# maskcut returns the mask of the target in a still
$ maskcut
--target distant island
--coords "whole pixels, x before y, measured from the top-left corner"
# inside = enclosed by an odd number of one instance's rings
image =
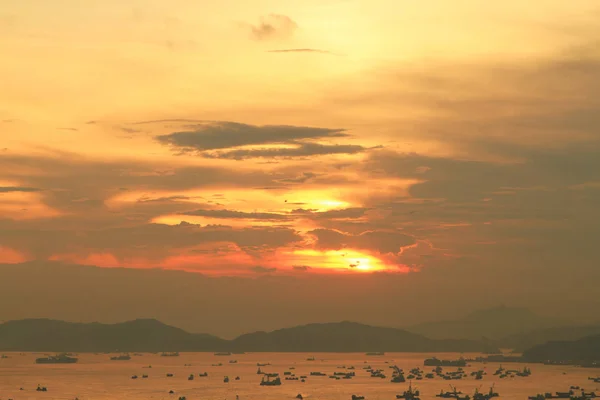
[[[406,328],[408,331],[422,335],[432,339],[465,339],[485,341],[492,348],[511,349],[516,352],[521,353],[535,346],[544,344],[551,341],[573,341],[589,336],[600,334],[600,323],[592,323],[580,324],[538,315],[526,308],[499,306],[473,312],[461,319],[425,323]]]
[[[493,341],[501,341],[506,337],[549,328],[561,325],[565,322],[546,317],[540,316],[525,308],[501,306],[475,311],[461,319],[429,322],[407,327],[406,330],[434,339],[468,339],[477,340],[483,337]]]
[[[586,366],[593,366],[600,367],[600,334],[596,334],[572,341],[552,341],[542,344],[534,346],[523,353],[523,358],[528,361],[561,364],[572,364]]]
[[[28,319],[26,320],[10,321],[0,324],[0,351],[71,352],[169,352],[173,355],[177,352],[216,352],[220,353],[261,352],[359,352],[375,354],[386,352],[477,352],[489,350],[487,344],[474,340],[436,340],[395,328],[376,327],[352,322],[345,322],[304,325],[267,332],[256,332],[242,335],[232,340],[228,340],[207,334],[189,333],[181,329],[170,326],[153,319],[143,319],[113,324],[89,323],[75,323],[46,319]]]

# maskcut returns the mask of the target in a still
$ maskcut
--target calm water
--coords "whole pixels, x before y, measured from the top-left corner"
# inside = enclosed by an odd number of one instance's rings
[[[134,355],[130,361],[109,361],[109,355],[79,354],[79,363],[70,365],[36,365],[33,360],[43,354],[8,354],[9,359],[0,359],[0,400],[53,399],[73,399],[77,396],[80,400],[121,399],[176,399],[180,396],[186,396],[188,400],[235,400],[237,394],[241,400],[293,399],[299,393],[309,400],[349,400],[352,394],[365,395],[367,400],[392,399],[407,388],[408,384],[394,384],[389,381],[391,374],[389,366],[395,364],[406,371],[417,366],[428,372],[432,367],[423,367],[423,360],[433,354],[401,353],[388,353],[384,356],[367,356],[361,353],[348,354],[314,353],[315,361],[305,360],[313,354],[287,353],[256,353],[228,356],[216,356],[211,353],[183,353],[178,357],[163,357],[154,354]],[[532,375],[526,378],[519,377],[500,379],[492,374],[500,365],[496,363],[483,364],[473,363],[466,372],[484,368],[488,373],[483,380],[477,381],[472,377],[448,382],[439,378],[412,382],[421,392],[421,399],[436,399],[435,394],[449,389],[450,382],[469,395],[478,387],[487,391],[492,383],[503,399],[527,399],[527,396],[547,391],[567,391],[570,385],[583,386],[587,391],[598,390],[600,384],[593,383],[587,377],[600,375],[600,369],[586,369],[574,367],[531,365]],[[336,367],[354,365],[357,376],[350,380],[336,380],[325,377],[309,377],[305,383],[298,381],[284,381],[280,387],[259,387],[260,377],[256,372],[258,362],[272,364],[261,369],[266,372],[277,372],[282,375],[291,366],[296,376],[307,375],[312,371],[320,371],[329,374],[344,370]],[[361,369],[366,365],[384,370],[388,379],[371,378],[369,373]],[[524,365],[504,363],[503,368],[520,369]],[[34,391],[38,384],[48,387],[48,393]],[[444,354],[443,358],[458,358],[459,354]],[[208,378],[197,377],[201,372],[208,372]],[[223,376],[230,376],[230,383],[223,383]],[[186,380],[192,372],[196,378],[192,381]],[[237,360],[238,364],[228,364],[231,359]],[[148,379],[141,379],[142,374],[150,375]],[[175,377],[167,378],[166,373],[172,373]],[[132,380],[131,375],[139,375],[138,379]],[[175,391],[175,395],[168,395],[169,390]],[[446,372],[457,368],[444,368]],[[211,364],[224,363],[219,367]],[[240,375],[239,382],[233,379]]]

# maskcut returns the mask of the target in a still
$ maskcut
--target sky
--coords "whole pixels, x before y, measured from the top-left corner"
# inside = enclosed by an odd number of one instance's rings
[[[524,305],[542,313],[589,320],[600,305],[598,238],[600,234],[600,10],[597,0],[545,0],[543,4],[519,1],[297,0],[211,1],[184,0],[7,0],[0,5],[0,175],[0,320],[34,317],[111,321],[151,316],[189,329],[225,335],[302,323],[345,319],[394,326],[459,315],[480,307],[502,304]]]

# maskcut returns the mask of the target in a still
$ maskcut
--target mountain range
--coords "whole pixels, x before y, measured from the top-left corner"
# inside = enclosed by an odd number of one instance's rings
[[[501,306],[473,312],[462,319],[424,323],[405,328],[410,331],[434,339],[466,339],[477,340],[484,338],[491,340],[501,340],[508,336],[516,336],[536,330],[540,330],[562,325],[564,322],[556,319],[540,316],[525,308]]]
[[[535,362],[544,362],[549,361],[556,362],[573,363],[600,362],[600,334],[597,334],[571,341],[553,341],[538,345],[526,350],[523,354],[523,358],[528,361]]]
[[[311,324],[267,332],[256,332],[242,335],[232,340],[226,340],[212,335],[192,333],[162,323],[153,319],[142,319],[113,324],[89,323],[76,323],[44,319],[29,319],[6,322],[0,325],[0,351],[75,352],[157,352],[166,351],[301,352],[464,352],[488,350],[482,342],[471,340],[436,340],[395,328],[376,327],[353,322]]]

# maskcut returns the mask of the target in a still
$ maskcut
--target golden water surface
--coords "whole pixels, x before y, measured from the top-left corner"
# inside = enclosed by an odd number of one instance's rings
[[[309,400],[350,400],[352,394],[365,396],[366,400],[393,399],[408,388],[408,384],[390,383],[391,365],[397,365],[406,371],[417,366],[428,373],[432,368],[423,366],[423,360],[434,354],[404,353],[387,353],[382,356],[368,356],[363,353],[251,353],[228,356],[217,356],[212,353],[183,353],[178,357],[163,357],[158,354],[133,355],[130,361],[111,361],[109,354],[78,354],[79,362],[75,364],[59,364],[43,365],[35,364],[35,358],[45,355],[41,353],[7,353],[8,358],[0,359],[0,400],[57,399],[103,400],[108,399],[177,399],[183,395],[188,400],[235,400],[237,395],[242,400],[294,399],[298,394]],[[501,399],[523,399],[542,392],[567,391],[571,385],[581,386],[588,391],[599,391],[600,386],[587,378],[600,375],[600,370],[565,366],[528,365],[532,371],[532,376],[501,379],[493,374],[500,363],[472,363],[465,371],[484,370],[488,373],[481,381],[469,376],[461,380],[447,381],[440,378],[413,381],[413,386],[419,388],[422,400],[435,399],[440,390],[450,390],[449,383],[457,386],[458,390],[470,395],[479,387],[486,392],[493,383]],[[331,375],[335,372],[346,371],[341,366],[355,366],[356,377],[350,380],[335,380],[328,377],[309,377],[305,382],[283,380],[285,371],[290,371],[296,375],[309,375],[311,371],[319,371]],[[257,363],[271,363],[261,369],[265,372],[278,372],[281,376],[283,385],[275,387],[258,386],[262,376],[257,374]],[[384,370],[387,379],[371,378],[369,373],[363,369],[366,365]],[[503,368],[520,369],[525,365],[504,363]],[[460,354],[439,354],[439,358],[456,359]],[[35,392],[38,384],[47,387],[48,392]],[[208,372],[208,377],[197,377],[202,372]],[[224,376],[229,376],[231,382],[223,383]],[[187,380],[190,373],[195,375],[194,380]],[[457,369],[448,367],[444,371],[452,371]],[[306,360],[314,355],[315,361]],[[148,375],[148,379],[141,379],[144,374]],[[237,359],[235,365],[228,362]],[[130,379],[135,374],[139,379]],[[174,377],[166,377],[169,372]],[[212,366],[219,363],[223,366]]]

